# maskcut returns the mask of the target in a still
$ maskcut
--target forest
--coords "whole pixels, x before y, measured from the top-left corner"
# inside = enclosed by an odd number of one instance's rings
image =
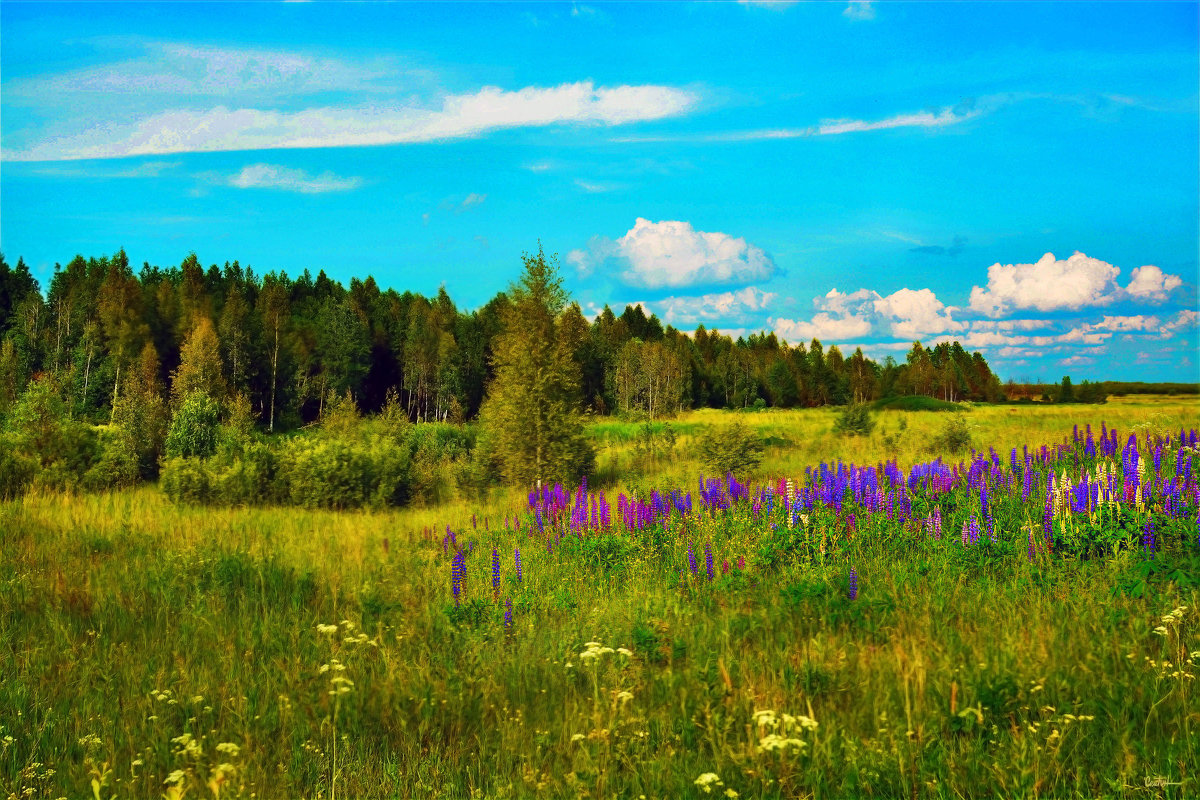
[[[412,421],[464,422],[476,418],[492,375],[493,349],[509,296],[503,291],[477,310],[461,310],[443,288],[434,298],[380,287],[373,277],[352,279],[348,288],[324,274],[269,272],[260,276],[235,261],[204,268],[193,252],[177,267],[142,266],[136,273],[123,249],[110,257],[76,257],[55,272],[44,294],[22,259],[12,268],[0,257],[0,413],[12,405],[35,376],[53,378],[72,418],[110,422],[125,395],[148,392],[179,401],[189,388],[202,388],[217,400],[243,398],[261,425],[270,431],[293,429],[319,419],[327,397],[349,395],[362,413],[379,412],[391,392]],[[952,402],[1003,400],[1004,390],[982,355],[948,342],[930,348],[914,343],[904,363],[872,361],[858,349],[847,357],[835,344],[782,342],[771,332],[735,339],[701,326],[688,335],[629,305],[619,315],[608,308],[589,322],[575,303],[566,305],[560,328],[578,365],[580,410],[598,415],[633,412],[656,418],[693,408],[806,407],[859,402],[900,395],[924,395]]]

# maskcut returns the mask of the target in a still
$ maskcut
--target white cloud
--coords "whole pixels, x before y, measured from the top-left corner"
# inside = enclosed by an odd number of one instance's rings
[[[1120,270],[1112,265],[1077,252],[1064,261],[1056,260],[1052,253],[1046,253],[1037,263],[1004,265],[997,263],[988,268],[988,288],[973,287],[970,297],[970,308],[991,317],[1003,316],[1013,308],[1033,308],[1043,311],[1067,308],[1076,309],[1086,306],[1104,305],[1113,301],[1117,287],[1115,282]]]
[[[945,107],[936,112],[926,111],[898,115],[881,120],[871,121],[848,119],[828,120],[824,121],[814,130],[817,135],[833,135],[905,127],[914,127],[937,128],[958,124],[979,115],[982,111],[975,109],[960,110],[952,107]]]
[[[1161,301],[1166,299],[1168,293],[1183,283],[1178,276],[1164,274],[1159,268],[1149,265],[1133,269],[1131,284],[1125,289],[1116,284],[1120,269],[1110,263],[1076,252],[1066,260],[1057,260],[1052,253],[1047,253],[1035,263],[1002,265],[997,263],[988,268],[988,284],[986,288],[974,286],[970,296],[970,308],[989,317],[1002,317],[1012,310],[1032,308],[1042,311],[1070,309],[1108,305],[1119,300]]]
[[[434,141],[475,136],[499,129],[560,124],[618,125],[679,115],[693,108],[698,98],[693,92],[657,85],[595,87],[591,80],[549,88],[527,87],[513,92],[490,86],[471,94],[447,96],[438,109],[409,106],[392,107],[314,108],[294,112],[220,106],[205,111],[170,110],[126,123],[91,123],[77,134],[45,139],[24,150],[4,149],[5,160],[58,160],[119,157],[167,153],[381,145]]]
[[[977,105],[971,103],[953,107],[949,106],[934,110],[900,114],[880,120],[832,119],[822,120],[819,124],[802,128],[783,128],[698,134],[634,136],[614,137],[612,141],[624,143],[635,142],[667,142],[680,141],[725,142],[757,141],[790,139],[864,132],[897,128],[914,127],[933,129],[949,127],[977,117],[993,109],[995,102]]]
[[[238,173],[226,179],[229,186],[244,189],[272,189],[310,194],[352,190],[362,185],[362,179],[358,177],[341,177],[327,171],[318,175],[310,175],[303,170],[268,164],[260,163],[246,166]]]
[[[661,314],[665,321],[677,327],[711,323],[716,321],[744,323],[749,322],[754,314],[764,312],[778,294],[760,290],[756,287],[750,286],[739,290],[708,294],[697,297],[669,297],[652,304]]]
[[[487,195],[472,192],[466,196],[458,206],[455,212],[461,212],[480,205],[485,202]]]
[[[964,326],[951,318],[950,311],[929,289],[913,290],[904,288],[888,296],[875,301],[874,306],[877,313],[891,322],[891,333],[898,337],[915,339],[927,334],[961,330]]]
[[[1126,292],[1134,298],[1153,301],[1160,301],[1165,300],[1170,292],[1182,284],[1182,279],[1178,276],[1164,274],[1159,267],[1151,265],[1133,268],[1130,284],[1126,288]]]
[[[841,14],[849,19],[856,21],[865,21],[875,19],[876,11],[871,0],[851,0]]]
[[[5,85],[6,100],[45,103],[50,96],[57,100],[97,94],[111,100],[114,95],[143,96],[149,94],[160,95],[213,97],[267,93],[296,95],[332,91],[386,89],[383,81],[394,82],[401,70],[395,63],[380,61],[356,63],[290,51],[248,48],[232,48],[184,43],[150,41],[139,43],[144,53],[137,58],[76,70],[53,76],[18,79]]]
[[[577,179],[573,182],[577,187],[588,193],[605,193],[617,190],[620,186],[612,183],[592,182],[581,179]]]
[[[816,338],[828,343],[866,336],[872,332],[872,321],[865,317],[852,315],[839,317],[823,312],[814,315],[810,321],[781,319],[775,319],[770,321],[777,336],[790,342],[797,343]]]
[[[848,336],[889,335],[910,341],[932,335],[965,330],[964,324],[951,318],[955,309],[945,306],[930,289],[915,290],[903,288],[885,297],[872,290],[863,289],[847,294],[841,293],[835,287],[822,297],[813,300],[818,311],[810,321],[779,319],[773,321],[776,332],[783,337],[784,331],[807,338],[823,336],[841,338]]]
[[[797,0],[738,0],[739,4],[746,6],[762,8],[777,11],[782,11],[796,4]]]
[[[680,287],[707,284],[742,284],[770,278],[775,273],[775,265],[765,251],[741,238],[718,232],[698,231],[687,221],[652,222],[638,217],[633,228],[616,241],[595,236],[587,251],[575,250],[568,253],[567,260],[585,275],[597,269],[616,272],[616,278],[628,285],[649,288]]]
[[[1060,359],[1057,363],[1058,365],[1067,366],[1092,365],[1096,363],[1095,358],[1083,355],[1075,355]]]

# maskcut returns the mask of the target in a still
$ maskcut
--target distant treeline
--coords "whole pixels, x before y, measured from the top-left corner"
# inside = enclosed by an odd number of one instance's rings
[[[176,408],[187,390],[202,390],[217,400],[246,402],[260,423],[271,430],[296,427],[317,419],[328,396],[350,396],[362,412],[378,412],[392,395],[412,421],[464,421],[477,417],[493,368],[492,351],[509,298],[503,291],[477,310],[461,311],[443,289],[434,297],[380,288],[372,277],[351,280],[348,289],[322,272],[256,274],[235,262],[204,268],[193,253],[177,267],[143,266],[135,273],[123,249],[110,257],[76,258],[56,270],[44,295],[21,259],[13,269],[0,257],[0,413],[10,408],[36,375],[52,376],[68,412],[76,419],[108,422],[126,394],[157,395]],[[858,349],[848,355],[817,340],[789,346],[770,332],[736,339],[699,327],[689,336],[630,305],[618,315],[607,307],[591,322],[571,303],[563,313],[561,335],[568,337],[581,377],[582,410],[598,414],[638,412],[655,417],[689,408],[804,407],[918,394],[952,402],[1004,400],[1006,392],[982,355],[954,343],[928,348],[915,341],[904,362],[870,360]]]

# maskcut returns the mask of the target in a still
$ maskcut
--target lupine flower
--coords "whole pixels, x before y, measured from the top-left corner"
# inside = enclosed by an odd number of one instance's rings
[[[511,633],[513,624],[512,607],[512,600],[506,598],[505,602],[504,625],[506,632]]]
[[[516,574],[516,578],[518,582],[522,582],[522,572],[521,557],[519,548],[515,548],[514,555]]]
[[[848,595],[850,600],[856,600],[858,593],[858,578],[856,570],[853,566],[850,569],[848,581]]]
[[[452,590],[456,605],[459,603],[463,584],[465,577],[465,553],[460,549],[456,553],[452,560]]]
[[[500,558],[497,550],[494,547],[493,551],[492,564],[492,583],[494,595],[498,596],[500,585]]]
[[[698,574],[698,568],[696,559],[691,541],[689,541],[687,551],[688,565],[691,572],[694,576]]]
[[[1143,548],[1146,555],[1150,558],[1154,558],[1156,549],[1156,538],[1153,520],[1148,519],[1144,527],[1142,538]]]
[[[743,556],[739,556],[737,563],[737,567],[740,571],[745,569],[745,560]]]
[[[710,542],[705,544],[705,555],[706,571],[708,580],[711,581],[715,578],[714,567],[714,558]]]

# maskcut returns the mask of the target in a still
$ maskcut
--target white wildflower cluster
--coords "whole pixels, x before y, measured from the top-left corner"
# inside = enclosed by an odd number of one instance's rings
[[[759,730],[759,748],[767,752],[791,749],[799,751],[807,747],[807,743],[799,737],[818,728],[818,722],[805,715],[778,714],[772,710],[758,710],[753,713],[754,722]]]
[[[190,733],[185,732],[179,736],[172,738],[171,742],[175,745],[175,755],[185,758],[199,759],[203,754],[203,749],[198,740]]]
[[[338,633],[338,626],[335,624],[322,624],[318,623],[316,627],[317,632],[320,634],[331,638]]]
[[[615,653],[620,655],[628,659],[633,657],[632,651],[624,647],[616,648],[608,647],[597,641],[590,641],[584,644],[584,649],[579,655],[580,661],[585,663],[592,662],[595,664],[602,656]],[[568,663],[568,667],[573,666]]]
[[[712,792],[713,788],[724,784],[717,773],[708,772],[700,775],[693,783],[707,794]]]
[[[97,749],[101,746],[102,742],[98,735],[90,733],[78,739],[79,746],[89,751]]]
[[[333,688],[327,693],[331,696],[340,697],[350,693],[354,686],[354,682],[344,675],[347,666],[334,657],[330,662],[322,665],[318,672],[323,675],[331,673],[330,682]]]
[[[1167,637],[1170,628],[1177,627],[1183,619],[1187,610],[1188,606],[1179,606],[1160,618],[1161,624],[1152,631],[1159,636]]]
[[[167,703],[173,705],[178,703],[177,699],[173,697],[173,691],[169,689],[160,690],[156,689],[150,692],[150,696],[157,701]]]

